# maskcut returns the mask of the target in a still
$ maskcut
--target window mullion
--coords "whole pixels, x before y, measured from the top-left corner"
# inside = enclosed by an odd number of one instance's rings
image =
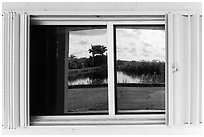
[[[109,116],[114,116],[115,114],[115,85],[114,67],[114,38],[113,31],[114,33],[113,28],[113,23],[109,22],[107,24],[107,40],[108,56],[108,99]]]

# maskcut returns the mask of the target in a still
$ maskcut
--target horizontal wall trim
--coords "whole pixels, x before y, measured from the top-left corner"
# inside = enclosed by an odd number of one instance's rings
[[[85,20],[96,19],[124,19],[124,20],[131,19],[145,19],[143,18],[148,19],[164,19],[165,15],[151,15],[153,14],[145,15],[110,15],[112,14],[106,15],[77,15],[78,14],[72,15],[68,15],[70,14],[64,15],[32,15],[31,13],[31,19],[34,20],[47,20],[45,19],[49,20],[53,19],[54,20],[62,20],[60,19],[67,20],[72,20],[81,19]]]
[[[30,15],[162,15],[164,16],[166,14],[171,13],[173,14],[178,13],[186,15],[191,14],[202,14],[202,12],[200,11],[196,11],[178,10],[174,11],[170,10],[160,11],[150,11],[146,10],[138,11],[115,11],[104,11],[106,10],[100,11],[67,11],[63,10],[59,11],[49,10],[50,11],[42,10],[35,11],[33,10],[25,10],[21,11],[19,10],[14,11],[19,13],[23,13],[27,12]],[[5,10],[2,12],[10,12],[10,10]]]

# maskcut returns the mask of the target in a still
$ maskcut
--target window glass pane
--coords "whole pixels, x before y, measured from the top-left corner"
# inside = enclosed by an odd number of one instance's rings
[[[39,26],[31,26],[30,35],[30,111],[31,115],[54,115],[97,114],[108,114],[107,84],[107,59],[106,30],[106,26]]]
[[[116,97],[117,101],[116,106],[118,114],[129,113],[164,113],[165,105],[165,43],[165,35],[164,26],[115,26],[116,48],[116,92]]]
[[[68,76],[68,88],[65,92],[65,113],[70,114],[85,113],[89,114],[90,113],[96,114],[97,113],[108,113],[107,82],[107,58],[106,35],[106,27],[74,27],[69,29],[69,49],[68,66],[67,70]]]

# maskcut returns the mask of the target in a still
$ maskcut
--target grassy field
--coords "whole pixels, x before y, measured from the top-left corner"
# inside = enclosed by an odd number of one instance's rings
[[[161,110],[165,108],[165,103],[164,99],[165,91],[164,87],[118,87],[117,92],[118,92],[117,96],[118,100],[118,109],[121,110]],[[108,96],[107,87],[102,87],[98,88],[87,88],[69,89],[67,93],[65,93],[65,113],[77,112],[96,111],[101,111],[108,110]]]

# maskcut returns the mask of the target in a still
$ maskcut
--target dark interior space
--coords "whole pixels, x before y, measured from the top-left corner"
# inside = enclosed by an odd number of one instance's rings
[[[65,38],[65,34],[64,29],[58,27],[50,26],[31,26],[30,31],[30,112],[31,116],[38,115],[49,115],[64,114],[64,58]]]

